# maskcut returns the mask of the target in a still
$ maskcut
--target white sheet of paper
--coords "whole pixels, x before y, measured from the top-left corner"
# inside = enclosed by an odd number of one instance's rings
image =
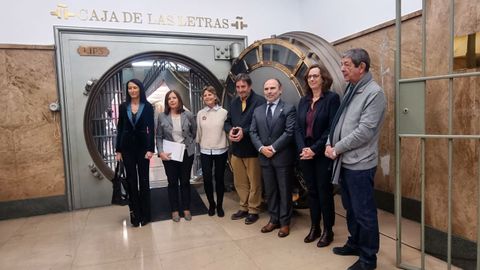
[[[183,160],[184,153],[185,149],[185,145],[180,143],[170,141],[166,140],[163,140],[163,151],[166,153],[171,153],[170,157],[171,159],[172,160],[182,162]]]

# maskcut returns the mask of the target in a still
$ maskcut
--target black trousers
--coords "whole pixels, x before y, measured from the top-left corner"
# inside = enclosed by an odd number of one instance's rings
[[[168,183],[168,194],[170,206],[172,212],[180,211],[180,205],[182,208],[182,210],[190,210],[190,180],[192,165],[193,165],[194,155],[188,156],[186,150],[182,162],[174,161],[173,160],[167,161],[163,161],[164,166],[167,177]]]
[[[310,210],[311,220],[312,226],[319,226],[322,216],[323,218],[323,222],[324,230],[331,230],[335,222],[335,215],[333,193],[333,185],[331,182],[331,160],[324,156],[323,152],[316,154],[314,159],[310,160],[300,160],[299,164],[308,189],[308,202]]]
[[[143,222],[150,222],[151,218],[150,199],[149,172],[150,159],[145,159],[145,152],[135,152],[131,153],[127,152],[121,153],[126,171],[128,186],[130,215],[132,224]]]
[[[219,155],[213,155],[201,154],[201,162],[205,193],[209,202],[210,206],[215,206],[222,207],[225,187],[224,180],[224,175],[228,153],[226,152]],[[217,199],[217,203],[215,203],[213,192],[213,168],[214,166],[215,188]]]

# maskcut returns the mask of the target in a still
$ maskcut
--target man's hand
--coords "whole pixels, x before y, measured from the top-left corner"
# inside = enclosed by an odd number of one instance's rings
[[[273,149],[271,145],[269,146],[265,146],[261,148],[261,153],[268,158],[274,157],[272,156],[276,153],[273,150]]]
[[[335,160],[337,158],[337,154],[334,148],[329,145],[327,145],[325,151],[325,156],[333,160]]]
[[[228,136],[230,141],[234,142],[238,142],[242,140],[243,138],[243,129],[240,127],[235,127],[231,129]]]

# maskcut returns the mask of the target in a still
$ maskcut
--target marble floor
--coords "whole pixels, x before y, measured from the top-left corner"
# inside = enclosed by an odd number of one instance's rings
[[[262,213],[259,221],[252,225],[246,225],[241,221],[233,221],[228,217],[237,210],[237,199],[234,192],[226,193],[225,203],[226,217],[194,216],[192,221],[188,222],[183,219],[177,224],[169,220],[150,223],[144,227],[134,228],[129,225],[127,207],[111,206],[88,209],[71,212],[0,221],[0,269],[80,269],[84,270],[103,269],[162,269],[219,269],[236,270],[273,269],[277,270],[288,269],[345,269],[356,261],[357,257],[343,257],[332,254],[332,247],[342,245],[346,241],[347,233],[343,210],[336,195],[337,215],[334,244],[325,248],[317,248],[315,243],[307,244],[302,242],[309,229],[308,210],[295,210],[291,233],[287,238],[278,238],[276,233],[262,234],[259,229],[268,221],[267,213]],[[395,223],[393,215],[380,211],[381,247],[378,256],[378,269],[395,269]],[[413,222],[403,221],[403,232],[405,243],[402,247],[403,261],[412,265],[420,266],[419,239],[419,225]],[[435,258],[426,256],[426,269],[447,269],[445,263]]]

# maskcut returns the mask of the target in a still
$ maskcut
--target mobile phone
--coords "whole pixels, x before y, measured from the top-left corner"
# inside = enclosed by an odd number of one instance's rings
[[[232,135],[237,135],[239,131],[239,128],[233,128],[232,131]]]

